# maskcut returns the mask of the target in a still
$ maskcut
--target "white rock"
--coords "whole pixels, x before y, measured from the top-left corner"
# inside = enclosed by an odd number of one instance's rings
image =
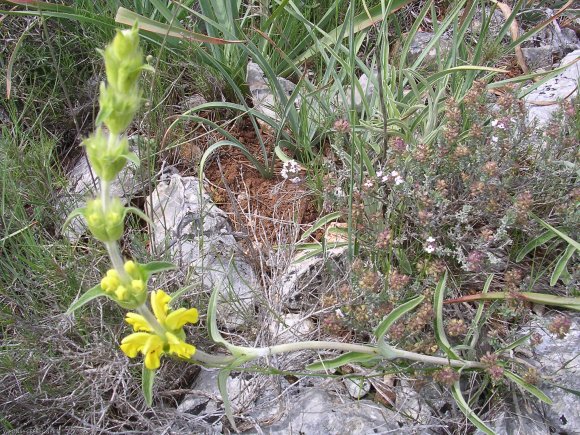
[[[560,101],[574,98],[578,95],[578,91],[577,87],[580,76],[580,49],[569,54],[562,60],[560,66],[569,65],[566,69],[533,91],[524,98],[528,112],[528,122],[537,121],[540,127],[546,125],[550,120],[555,111],[558,110]]]
[[[270,324],[270,331],[272,335],[272,339],[277,343],[288,343],[303,340],[313,331],[315,330],[315,324],[311,319],[307,318],[300,314],[296,313],[289,313],[280,317]]]
[[[195,177],[182,177],[178,174],[173,174],[167,179],[161,180],[145,205],[153,221],[150,235],[159,255],[168,250],[172,259],[181,267],[192,267],[199,277],[204,287],[209,291],[219,287],[221,294],[221,298],[218,308],[218,321],[229,329],[238,328],[254,318],[255,291],[259,288],[259,283],[252,269],[240,253],[224,212],[216,206],[204,192],[200,192],[199,180]]]
[[[367,395],[370,391],[371,385],[369,381],[364,377],[352,377],[350,378],[345,378],[343,382],[350,396],[355,399],[360,399]]]
[[[336,248],[328,250],[325,257],[320,255],[301,261],[293,262],[279,280],[280,286],[280,296],[288,309],[302,311],[308,311],[305,308],[309,305],[308,301],[310,293],[315,293],[322,288],[329,288],[323,284],[339,276],[334,276],[329,269],[332,265],[337,269],[344,270],[344,265],[346,248]]]

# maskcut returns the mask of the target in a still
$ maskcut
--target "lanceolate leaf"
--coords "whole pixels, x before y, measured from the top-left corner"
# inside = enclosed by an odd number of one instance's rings
[[[521,377],[510,371],[504,369],[504,375],[511,380],[516,383],[521,387],[542,401],[549,405],[552,405],[552,400],[544,393],[539,389],[533,385],[526,382]]]
[[[143,269],[150,275],[158,273],[169,270],[173,270],[177,268],[176,267],[173,263],[160,261],[154,261],[146,264],[142,265]]]
[[[152,406],[153,400],[153,391],[154,381],[156,373],[156,370],[151,370],[145,367],[143,363],[142,376],[142,390],[144,397],[145,401],[148,406]]]
[[[195,41],[203,43],[216,44],[226,44],[239,43],[244,41],[230,40],[226,40],[192,32],[182,28],[176,24],[171,25],[152,20],[127,9],[120,7],[115,18],[115,22],[132,26],[137,22],[139,29],[147,31],[161,35],[175,38]]]
[[[316,362],[308,365],[306,367],[307,370],[317,371],[326,370],[331,370],[353,362],[367,362],[377,357],[375,356],[364,353],[358,352],[348,352],[336,358],[323,361]]]
[[[550,231],[546,231],[546,232],[527,243],[517,254],[516,258],[516,262],[520,262],[527,254],[548,241],[557,236],[556,234]]]
[[[452,394],[457,404],[460,409],[464,414],[477,428],[483,432],[488,435],[496,435],[476,414],[469,406],[465,400],[462,394],[459,381],[454,383],[452,390]]]
[[[446,336],[443,319],[443,301],[446,287],[447,275],[447,270],[444,275],[440,280],[435,290],[434,295],[435,326],[435,337],[440,348],[446,353],[449,358],[459,360],[459,356],[454,352]]]
[[[71,304],[66,313],[71,315],[75,311],[83,306],[92,300],[98,297],[106,295],[104,291],[99,284],[84,293],[81,297]]]
[[[400,318],[415,308],[424,300],[424,295],[419,295],[421,296],[416,297],[399,306],[389,313],[376,329],[375,334],[378,340],[381,340],[392,325],[394,323]]]
[[[224,406],[224,410],[227,417],[234,430],[237,432],[237,429],[233,415],[232,407],[227,388],[227,381],[232,370],[227,369],[223,369],[219,371],[217,380],[218,384],[218,388],[222,397],[223,402]]]
[[[567,270],[567,266],[568,262],[575,252],[576,248],[572,245],[568,245],[566,251],[562,254],[557,263],[551,276],[550,285],[554,286],[561,277],[565,284],[567,284],[570,277],[570,275]]]
[[[531,214],[534,219],[538,221],[541,225],[557,234],[558,236],[567,242],[571,245],[575,247],[575,249],[580,250],[580,243],[576,241],[563,232],[552,226],[540,218],[532,214]]]
[[[523,292],[517,293],[515,296],[508,292],[491,292],[486,294],[480,293],[481,294],[470,295],[444,301],[445,304],[477,301],[494,300],[519,299],[523,301],[552,306],[557,306],[570,309],[577,311],[580,311],[580,297],[561,297],[543,293]]]

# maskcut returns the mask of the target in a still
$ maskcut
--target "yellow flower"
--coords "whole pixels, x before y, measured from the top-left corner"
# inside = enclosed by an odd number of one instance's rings
[[[144,355],[145,366],[149,369],[153,370],[158,368],[160,364],[160,357],[164,354],[176,355],[181,358],[190,358],[196,351],[196,347],[185,342],[185,334],[182,327],[187,323],[196,323],[198,319],[198,311],[194,308],[189,309],[181,308],[174,311],[169,308],[170,297],[163,290],[151,292],[151,306],[156,319],[159,325],[151,325],[143,315],[131,312],[126,315],[126,322],[132,326],[135,332],[124,338],[121,343],[121,350],[132,359],[139,353]]]

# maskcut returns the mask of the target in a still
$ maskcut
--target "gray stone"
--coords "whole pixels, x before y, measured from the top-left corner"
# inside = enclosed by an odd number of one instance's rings
[[[259,283],[252,269],[239,250],[225,213],[213,204],[208,196],[200,188],[199,179],[195,177],[181,177],[178,173],[162,179],[148,199],[146,207],[153,221],[150,233],[152,241],[159,255],[169,251],[170,257],[181,267],[191,267],[198,275],[204,287],[209,291],[219,287],[221,294],[221,299],[218,305],[218,321],[228,329],[235,329],[251,321],[254,317],[255,292],[259,287]]]
[[[469,28],[469,31],[473,37],[478,38],[480,36],[484,23],[489,20],[489,24],[487,30],[487,37],[491,39],[497,39],[501,30],[505,23],[505,16],[497,7],[490,18],[491,10],[489,7],[483,9],[479,7],[473,18]],[[509,31],[504,35],[503,40],[507,42],[510,37]],[[485,22],[484,21],[484,12],[485,14]]]
[[[343,382],[350,396],[355,399],[360,399],[367,395],[370,391],[371,387],[371,383],[364,377],[351,377],[349,378],[345,378]]]
[[[315,330],[315,325],[312,320],[298,313],[288,313],[275,319],[269,326],[273,341],[277,343],[289,343],[307,339],[308,335]]]
[[[340,279],[340,274],[336,274],[337,271],[344,270],[346,258],[345,259],[346,248],[335,248],[328,251],[325,256],[320,255],[301,261],[296,261],[292,263],[286,272],[280,279],[280,293],[287,308],[294,311],[308,312],[307,308],[312,305],[312,298],[317,294],[320,289],[328,289],[332,280]]]
[[[271,426],[262,428],[263,433],[284,435],[298,433],[304,435],[339,434],[361,434],[384,433],[391,431],[398,433],[403,430],[396,421],[399,417],[396,413],[370,401],[362,400],[354,402],[350,400],[343,400],[325,391],[314,389],[302,392],[292,400],[293,404],[284,418]]]
[[[522,53],[524,57],[527,67],[532,71],[537,70],[541,68],[551,68],[553,63],[553,59],[552,48],[549,46],[542,46],[538,47],[526,47],[522,48]]]
[[[580,392],[580,314],[570,314],[572,324],[569,332],[564,339],[560,339],[546,330],[545,326],[551,322],[552,317],[532,323],[529,328],[525,328],[522,332],[537,332],[542,338],[542,342],[533,349],[533,360],[538,366],[538,372],[548,381],[539,386],[554,401],[551,406],[541,403],[541,413],[551,427],[562,433],[580,433],[580,398],[572,393],[558,387],[559,386]]]
[[[407,65],[412,65],[419,57],[425,55],[420,65],[424,68],[432,70],[437,68],[438,60],[443,59],[446,57],[451,47],[452,42],[450,37],[445,35],[441,36],[437,42],[427,51],[427,47],[435,35],[430,32],[417,32],[411,43],[407,57]]]
[[[433,423],[433,413],[430,407],[423,399],[419,393],[415,390],[410,382],[404,379],[401,379],[399,384],[396,388],[396,392],[395,409],[402,415],[423,425],[429,425]]]
[[[580,62],[576,60],[580,57],[580,49],[567,55],[561,62],[561,66],[565,65],[569,65],[565,70],[525,96],[524,100],[528,111],[528,122],[536,121],[540,127],[545,126],[551,119],[554,113],[559,107],[558,103],[566,99],[570,99],[575,98],[578,94],[577,84],[580,77]]]
[[[278,93],[275,91],[273,92],[267,78],[259,65],[253,62],[249,62],[247,68],[247,83],[252,96],[253,107],[259,112],[275,120],[280,121],[280,103]],[[293,82],[281,77],[277,77],[278,83],[289,99],[296,86]],[[294,101],[295,106],[299,109],[301,101],[299,96]],[[260,121],[263,126],[265,124]]]

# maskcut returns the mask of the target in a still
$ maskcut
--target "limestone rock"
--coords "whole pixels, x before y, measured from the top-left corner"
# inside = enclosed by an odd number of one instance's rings
[[[146,206],[153,221],[150,233],[152,241],[159,253],[169,252],[171,259],[181,267],[191,267],[199,277],[204,287],[209,291],[219,287],[221,294],[221,299],[218,306],[218,320],[228,329],[238,328],[254,318],[255,291],[259,288],[259,282],[252,269],[239,250],[225,213],[211,202],[210,198],[200,190],[198,177],[182,177],[178,174],[174,174],[161,180],[147,202]]]
[[[561,65],[569,65],[565,70],[528,94],[524,99],[528,110],[528,121],[536,121],[540,127],[546,125],[550,120],[555,111],[558,110],[558,103],[563,100],[575,98],[578,94],[578,81],[580,78],[580,61],[577,61],[580,56],[580,48],[567,55],[561,62]]]

